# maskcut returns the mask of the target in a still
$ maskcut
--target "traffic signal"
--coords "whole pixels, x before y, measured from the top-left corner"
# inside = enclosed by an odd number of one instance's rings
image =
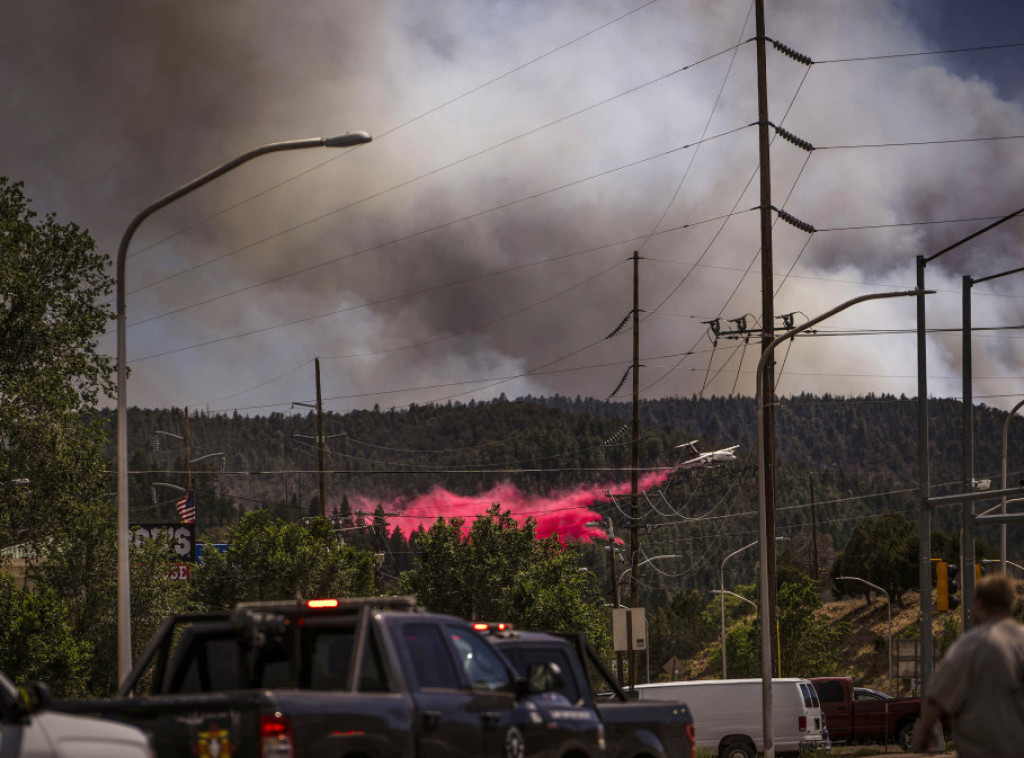
[[[959,566],[940,560],[936,562],[937,610],[946,611],[956,609],[960,604],[960,600],[955,594],[960,588],[957,578],[959,571]]]

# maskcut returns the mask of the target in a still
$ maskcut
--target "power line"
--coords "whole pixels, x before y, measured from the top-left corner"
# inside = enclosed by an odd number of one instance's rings
[[[413,117],[376,135],[375,139],[378,143],[387,136],[445,108],[554,54],[563,50],[584,39],[597,33],[658,2],[658,0],[649,0],[625,13],[583,33],[567,41],[544,53],[514,67],[497,76],[492,78]],[[132,256],[142,253],[249,202],[347,155],[348,151],[323,162],[221,210],[177,232],[132,253]]]
[[[868,61],[901,58],[972,52],[1024,47],[1024,43],[1008,43],[1004,44],[949,49],[917,52],[887,54],[879,55],[832,59],[816,61],[814,63],[823,65],[837,63]]]

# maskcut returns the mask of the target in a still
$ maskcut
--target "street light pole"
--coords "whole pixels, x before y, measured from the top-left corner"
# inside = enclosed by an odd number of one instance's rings
[[[766,442],[763,425],[765,413],[765,400],[763,392],[763,375],[777,345],[803,331],[857,304],[870,300],[928,294],[922,290],[911,290],[863,295],[849,300],[793,329],[788,330],[774,339],[762,352],[756,368],[756,393],[759,495],[759,555],[761,563],[760,581],[762,617],[763,621],[761,631],[762,653],[761,657],[764,749],[764,758],[775,758],[771,681],[772,677],[770,611],[774,594],[774,567],[769,564],[769,541],[767,533],[767,505],[765,451]],[[769,403],[775,398],[768,398]]]
[[[882,588],[862,578],[849,576],[838,576],[836,580],[850,580],[860,582],[884,594],[886,598],[888,610],[888,671],[889,693],[893,693],[892,678],[892,630],[891,607],[891,599],[889,593]]]
[[[135,232],[144,220],[155,212],[216,178],[257,157],[274,152],[319,147],[348,147],[369,142],[373,139],[367,132],[353,132],[334,137],[297,140],[267,144],[250,151],[191,181],[148,206],[132,219],[120,242],[116,266],[116,340],[117,362],[117,564],[117,644],[118,680],[123,683],[131,668],[130,571],[129,562],[129,514],[127,468],[127,377],[126,354],[126,290],[125,275],[128,247]]]
[[[1011,410],[1004,423],[1002,435],[1002,444],[1001,467],[1002,479],[1001,484],[1003,490],[1007,489],[1007,463],[1008,435],[1010,423],[1016,413],[1024,404],[1024,400],[1020,400]],[[1006,576],[1007,558],[1007,526],[1004,522],[1000,527],[1000,572]],[[1007,500],[1004,495],[1001,501],[1001,512],[1005,517]]]
[[[724,576],[725,565],[728,560],[750,548],[759,544],[756,541],[742,547],[726,556],[723,560],[720,567],[720,592],[715,594],[720,594],[721,626],[722,666],[722,679],[727,679],[726,634],[725,595],[728,594],[725,589]],[[789,538],[783,537],[776,537],[776,540],[784,540]]]

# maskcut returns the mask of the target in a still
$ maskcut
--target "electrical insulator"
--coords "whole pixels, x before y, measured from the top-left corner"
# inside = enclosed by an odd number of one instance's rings
[[[810,152],[815,149],[811,143],[798,137],[784,128],[773,125],[777,134],[782,138],[800,148]]]
[[[780,219],[809,234],[816,232],[816,229],[811,225],[797,218],[785,211],[780,209],[775,209]]]
[[[771,41],[774,47],[783,54],[803,64],[808,66],[812,65],[814,61],[810,57],[798,52],[784,44],[772,39]]]

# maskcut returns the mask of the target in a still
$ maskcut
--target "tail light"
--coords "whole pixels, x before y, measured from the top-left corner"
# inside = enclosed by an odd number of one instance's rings
[[[291,726],[288,717],[278,712],[271,715],[260,715],[259,730],[260,758],[294,758]]]
[[[689,744],[689,758],[695,758],[696,729],[694,724],[691,722],[685,725],[685,731]]]
[[[800,716],[798,723],[799,731],[803,732],[807,731],[807,716]]]

